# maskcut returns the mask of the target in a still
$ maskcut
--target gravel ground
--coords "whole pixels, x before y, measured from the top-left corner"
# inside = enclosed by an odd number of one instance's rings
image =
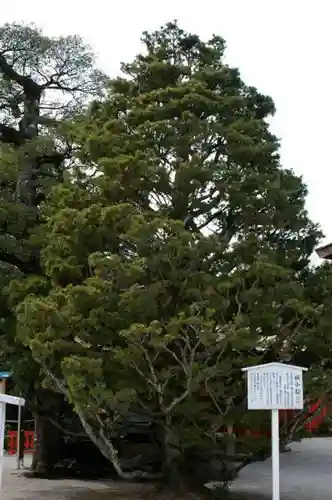
[[[115,499],[121,494],[127,493],[131,499],[135,498],[134,492],[142,489],[142,485],[126,484],[121,482],[101,481],[59,480],[51,480],[28,478],[23,476],[23,471],[16,471],[16,459],[12,457],[5,457],[4,462],[3,488],[0,494],[0,500],[106,500],[106,498]],[[31,457],[27,456],[24,461],[27,468],[30,465]]]
[[[315,438],[292,445],[292,451],[281,455],[281,500],[332,500],[332,438]],[[45,480],[26,478],[19,472],[15,470],[16,463],[14,458],[8,456],[4,461],[4,487],[0,494],[0,500],[105,500],[108,496],[110,500],[117,499],[117,493],[128,492],[128,499],[134,500],[138,486],[99,481]],[[271,463],[269,459],[267,462],[253,464],[245,468],[241,473],[240,477],[235,483],[233,489],[245,500],[263,500],[271,498]],[[27,458],[25,465],[29,465],[29,458]]]
[[[327,500],[332,499],[332,438],[314,438],[304,440],[300,443],[294,443],[292,446],[292,451],[282,454],[280,458],[280,487],[282,500]],[[233,491],[243,493],[243,499],[247,500],[255,500],[257,495],[257,500],[271,499],[271,460],[265,462],[252,464],[241,471],[240,478],[234,483]],[[249,499],[246,493],[250,494]]]

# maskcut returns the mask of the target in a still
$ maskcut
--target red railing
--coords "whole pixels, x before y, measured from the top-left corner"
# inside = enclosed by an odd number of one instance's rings
[[[304,426],[309,432],[316,430],[321,424],[326,416],[328,411],[327,407],[322,405],[320,401],[314,404],[309,408],[307,421]],[[34,431],[25,430],[24,433],[24,452],[34,452],[35,436]],[[11,430],[7,433],[8,439],[7,450],[9,454],[16,454],[17,450],[17,431]],[[270,438],[270,432],[263,433],[255,430],[237,428],[232,431],[238,435],[250,435],[256,437],[261,437],[264,435]],[[280,413],[280,419],[281,423],[285,422],[288,416],[292,416],[292,412],[281,410]],[[225,433],[228,430],[223,428],[220,430]]]
[[[319,427],[323,422],[328,413],[328,407],[324,405],[319,401],[316,403],[311,405],[308,409],[306,420],[304,424],[304,428],[311,433],[319,428]],[[232,432],[236,435],[246,435],[256,437],[271,437],[271,434],[269,430],[263,432],[259,430],[243,428],[234,428]],[[288,418],[290,420],[295,416],[296,412],[291,410],[279,410],[279,416],[281,425],[287,422]],[[220,431],[226,433],[228,428],[222,427]]]
[[[10,430],[7,434],[8,438],[7,445],[7,452],[10,454],[16,454],[17,450],[17,431]],[[35,435],[34,431],[30,431],[26,430],[25,432],[24,430],[24,452],[32,452],[34,451],[34,447]]]

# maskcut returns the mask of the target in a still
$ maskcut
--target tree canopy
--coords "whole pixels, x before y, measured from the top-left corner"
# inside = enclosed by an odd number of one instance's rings
[[[24,211],[31,203],[35,209],[31,232],[29,224],[20,229],[17,224],[6,235],[13,240],[16,258],[21,237],[38,264],[28,268],[16,264],[15,271],[23,274],[11,277],[7,287],[11,335],[26,352],[32,353],[46,384],[72,403],[87,434],[122,477],[150,476],[142,470],[126,471],[113,438],[130,415],[143,415],[156,425],[162,472],[169,479],[188,466],[186,458],[195,448],[219,450],[227,458],[226,442],[217,431],[230,424],[265,426],[266,414],[246,415],[245,390],[241,369],[245,365],[277,360],[307,365],[310,359],[310,372],[307,374],[308,400],[318,396],[327,396],[329,379],[328,369],[324,385],[314,382],[324,369],[319,350],[330,345],[329,271],[310,269],[310,257],[321,236],[320,228],[311,221],[305,208],[306,188],[301,178],[281,166],[278,141],[270,131],[268,120],[275,110],[272,99],[244,83],[238,71],[224,63],[225,41],[216,35],[206,42],[170,23],[153,33],[143,33],[144,51],[130,63],[122,65],[122,75],[101,87],[106,80],[92,68],[92,58],[78,38],[46,39],[38,30],[16,26],[3,28],[3,55],[0,57],[0,70],[7,83],[8,71],[1,69],[2,56],[12,69],[6,100],[20,87],[24,97],[26,78],[47,97],[46,89],[75,96],[77,108],[67,101],[59,119],[53,104],[46,116],[61,129],[35,128],[35,135],[49,134],[54,152],[68,144],[71,165],[62,158],[60,175],[45,190],[36,182],[32,189],[34,198],[24,198]],[[6,49],[11,39],[37,49],[29,62],[13,57],[15,44]],[[241,465],[254,458],[256,443],[241,443]],[[30,149],[24,172],[41,172]],[[10,122],[12,130],[19,133],[27,104],[20,107],[20,122]],[[87,93],[98,97],[86,109],[80,100]],[[18,211],[21,198],[10,203]],[[40,188],[44,197],[37,202],[36,195]],[[16,143],[9,142],[17,159]],[[39,110],[32,123],[39,123]],[[32,143],[25,137],[24,147]]]

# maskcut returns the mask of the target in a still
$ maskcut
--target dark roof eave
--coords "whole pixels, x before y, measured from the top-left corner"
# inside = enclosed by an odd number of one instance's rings
[[[319,257],[323,259],[330,260],[332,260],[332,243],[326,245],[316,249],[316,252]]]

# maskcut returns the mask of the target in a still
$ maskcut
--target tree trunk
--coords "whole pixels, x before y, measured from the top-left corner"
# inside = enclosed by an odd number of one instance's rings
[[[18,177],[16,190],[17,200],[27,206],[36,208],[37,171],[38,167],[36,160],[33,155],[26,150],[22,160]],[[19,128],[25,144],[27,144],[38,137],[38,121],[40,110],[41,88],[36,84],[30,84],[29,89],[25,89],[24,96],[24,110],[23,117],[19,124]]]
[[[35,451],[33,459],[32,468],[33,472],[38,475],[47,475],[52,469],[57,460],[62,439],[61,432],[45,418],[37,414],[36,417]]]
[[[165,483],[173,490],[177,490],[181,485],[181,474],[180,470],[181,466],[180,462],[181,458],[181,452],[180,452],[178,440],[172,431],[170,419],[166,419],[170,421],[168,421],[162,430],[163,437],[162,444],[162,452],[163,474]]]

